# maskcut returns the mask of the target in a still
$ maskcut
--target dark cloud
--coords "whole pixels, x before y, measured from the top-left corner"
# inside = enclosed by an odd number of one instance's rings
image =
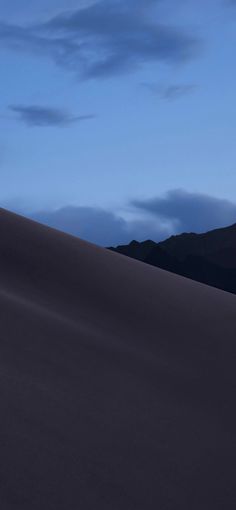
[[[21,105],[12,105],[8,107],[11,111],[17,114],[17,118],[24,123],[29,126],[43,127],[44,126],[55,126],[64,127],[76,122],[80,122],[86,120],[94,118],[94,115],[86,115],[74,116],[63,110],[58,109],[54,108],[45,107],[34,105],[27,106]]]
[[[29,215],[31,218],[49,226],[102,246],[106,246],[129,243],[133,239],[141,240],[151,238],[158,240],[166,238],[169,233],[168,229],[157,221],[153,222],[149,220],[145,220],[128,221],[113,213],[102,209],[89,207],[66,207],[53,211],[43,211]]]
[[[142,86],[146,88],[148,90],[154,95],[160,97],[160,98],[165,100],[172,101],[191,94],[192,93],[196,90],[196,85],[192,84],[180,84],[164,85],[152,83],[143,83]]]
[[[199,193],[192,193],[181,190],[169,191],[163,198],[158,197],[148,200],[137,200],[133,201],[133,206],[138,209],[155,217],[160,221],[165,220],[172,222],[173,233],[188,232],[202,232],[236,223],[236,204],[224,199],[220,199]]]
[[[173,63],[184,61],[194,56],[198,47],[198,42],[196,38],[182,30],[171,27],[157,22],[151,14],[154,1],[132,0],[103,0],[92,5],[75,10],[63,13],[52,18],[48,22],[29,27],[22,27],[0,23],[0,44],[16,50],[31,52],[49,56],[57,62],[78,73],[84,78],[109,76],[114,74],[132,71],[147,63],[161,61]]]

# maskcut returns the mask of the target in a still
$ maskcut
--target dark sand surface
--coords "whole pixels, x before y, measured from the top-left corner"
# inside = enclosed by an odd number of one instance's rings
[[[236,508],[236,297],[102,249],[1,210],[0,215],[0,510],[11,510],[227,510]]]

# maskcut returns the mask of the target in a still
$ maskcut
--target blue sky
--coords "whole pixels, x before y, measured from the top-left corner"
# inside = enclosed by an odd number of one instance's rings
[[[1,70],[0,121],[0,201],[3,206],[103,245],[127,242],[135,237],[140,240],[150,237],[157,240],[185,230],[202,231],[236,222],[236,102],[235,98],[236,82],[235,56],[236,40],[236,2],[231,0],[105,0],[94,2],[75,0],[0,0],[0,56]]]

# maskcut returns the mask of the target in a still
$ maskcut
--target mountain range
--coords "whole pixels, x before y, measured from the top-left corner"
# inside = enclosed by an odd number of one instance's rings
[[[236,292],[236,224],[229,227],[218,229],[201,234],[185,233],[181,235],[173,236],[163,242],[157,243],[150,240],[143,242],[132,241],[129,245],[120,246],[110,249],[119,253],[146,263],[186,277],[235,294]]]

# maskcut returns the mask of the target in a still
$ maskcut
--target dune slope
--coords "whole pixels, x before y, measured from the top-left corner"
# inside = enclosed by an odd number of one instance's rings
[[[236,509],[236,441],[236,413],[235,409],[236,379],[236,297],[91,245],[5,211],[0,210],[0,508],[4,510],[22,509],[27,510],[173,510]]]

